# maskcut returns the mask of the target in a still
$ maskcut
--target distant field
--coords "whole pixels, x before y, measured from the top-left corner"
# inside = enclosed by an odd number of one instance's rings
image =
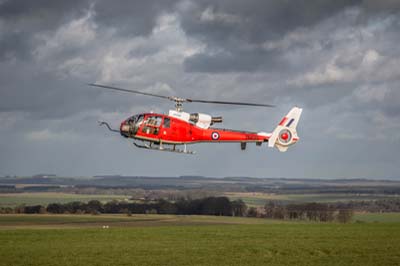
[[[19,229],[30,228],[69,228],[92,227],[101,227],[102,225],[117,226],[148,226],[173,225],[195,225],[218,224],[266,224],[311,223],[306,221],[296,221],[278,220],[259,218],[237,217],[226,217],[198,215],[168,215],[146,214],[134,214],[130,216],[119,214],[109,214],[91,215],[87,214],[81,215],[71,215],[67,214],[63,215],[47,214],[34,215],[28,214],[8,214],[6,215],[0,215],[0,229],[21,228]],[[400,224],[400,213],[356,213],[353,219],[353,223],[396,223]],[[318,222],[313,222],[314,225]]]
[[[252,218],[157,215],[135,215],[131,217],[119,215],[0,215],[0,266],[16,266],[29,265],[33,266],[96,265],[163,265],[167,266],[188,265],[194,266],[199,265],[308,265],[400,265],[400,223],[356,223],[350,224],[291,222],[283,222]],[[102,229],[103,224],[110,225],[109,229]]]
[[[129,196],[119,195],[98,195],[78,194],[74,194],[51,192],[40,192],[38,193],[34,192],[32,193],[0,193],[0,207],[14,207],[21,204],[32,205],[46,205],[50,203],[65,203],[74,201],[78,201],[87,202],[91,200],[98,200],[103,202],[110,201],[114,199],[122,200],[130,197]]]
[[[370,194],[357,194],[335,193],[308,194],[269,194],[265,193],[245,192],[227,192],[223,194],[228,197],[232,200],[241,199],[249,206],[264,206],[267,200],[275,200],[287,202],[294,202],[298,203],[305,202],[335,202],[339,201],[362,200],[370,200],[383,199],[394,198],[395,196],[382,195]]]
[[[69,228],[92,227],[100,227],[104,225],[108,225],[113,227],[140,226],[180,225],[196,225],[219,224],[261,224],[284,223],[289,223],[286,221],[241,217],[223,217],[213,216],[191,215],[167,215],[145,214],[136,214],[129,216],[120,214],[114,215],[110,214],[92,215],[63,215],[43,214],[39,215],[21,214],[8,214],[6,215],[0,215],[0,229],[22,229],[27,228],[31,229],[36,228]]]
[[[75,201],[87,202],[91,200],[98,200],[104,202],[115,200],[124,200],[129,198],[129,196],[123,195],[104,195],[82,194],[75,194],[51,192],[30,192],[28,193],[0,193],[0,207],[14,207],[21,204],[32,205],[46,205],[50,203],[65,203]],[[376,195],[335,194],[278,194],[256,193],[251,193],[227,192],[223,194],[232,200],[241,199],[249,206],[264,206],[267,200],[276,200],[290,202],[330,202],[356,200],[368,200],[390,198],[390,196]]]

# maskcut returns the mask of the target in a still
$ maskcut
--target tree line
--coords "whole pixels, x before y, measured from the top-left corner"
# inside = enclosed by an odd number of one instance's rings
[[[66,203],[52,203],[45,206],[40,205],[28,206],[23,205],[12,208],[0,208],[0,213],[23,213],[30,214],[41,213],[64,214],[99,214],[103,213],[112,214],[166,214],[189,215],[207,215],[226,216],[255,217],[286,220],[303,220],[323,222],[329,222],[336,221],[345,223],[350,222],[353,216],[353,209],[348,206],[337,206],[336,204],[314,203],[288,204],[282,204],[272,201],[267,202],[263,208],[248,207],[242,200],[230,200],[226,197],[207,197],[200,199],[186,199],[182,198],[175,201],[168,201],[164,199],[148,202],[140,202],[112,201],[105,203],[96,200],[92,200],[86,203],[77,201]]]
[[[274,201],[270,201],[265,204],[264,208],[260,213],[256,210],[249,209],[249,213],[250,213],[254,216],[258,216],[272,219],[293,220],[303,220],[323,222],[331,222],[336,221],[344,223],[350,222],[352,220],[354,213],[353,209],[348,207],[343,208],[338,206],[334,204],[320,203],[310,203],[286,204],[281,204]]]
[[[104,204],[97,200],[92,200],[86,203],[77,201],[66,203],[51,203],[46,206],[39,205],[29,206],[21,205],[14,208],[0,208],[0,213],[25,213],[29,214],[42,213],[65,214],[102,214],[100,213],[117,214],[121,213],[130,214],[162,214],[203,215],[232,216],[246,216],[247,206],[242,200],[230,200],[226,197],[208,197],[201,199],[180,199],[173,202],[162,199],[149,202],[140,202],[132,203],[124,201],[111,201]]]

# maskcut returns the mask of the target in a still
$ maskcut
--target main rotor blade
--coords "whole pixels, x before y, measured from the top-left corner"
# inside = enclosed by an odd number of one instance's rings
[[[186,99],[187,102],[207,103],[214,104],[218,104],[235,105],[249,106],[266,107],[275,107],[275,105],[267,104],[250,103],[240,102],[219,101],[217,101],[202,100],[190,99]]]
[[[135,90],[124,89],[122,88],[104,85],[92,83],[87,85],[97,87],[113,90],[132,93],[161,98],[171,100],[177,102],[191,102],[204,103],[215,104],[236,105],[247,106],[268,107],[275,107],[275,105],[267,104],[250,103],[240,102],[218,101],[202,100],[186,98],[181,98],[169,96],[160,95],[156,94],[143,92]]]
[[[132,93],[155,97],[167,99],[171,100],[171,97],[149,93],[133,90],[131,90],[115,87],[98,84],[90,83],[92,84],[88,84],[89,86],[105,88],[105,89],[109,89],[119,91]]]

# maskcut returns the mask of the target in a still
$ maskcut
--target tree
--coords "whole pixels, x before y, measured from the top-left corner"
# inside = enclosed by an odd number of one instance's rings
[[[200,205],[201,210],[201,214],[209,215],[230,216],[231,216],[232,212],[232,208],[230,200],[226,197],[209,197],[202,200],[201,201]]]
[[[24,211],[24,213],[31,214],[38,214],[42,212],[43,212],[43,206],[39,205],[36,205],[32,206],[25,206]]]
[[[19,205],[14,208],[14,213],[24,213],[25,211],[25,205],[23,204],[21,205]]]
[[[101,202],[97,200],[92,200],[88,202],[86,206],[86,211],[89,213],[95,214],[103,212],[103,206]]]
[[[65,209],[63,205],[58,203],[52,203],[48,205],[46,209],[48,213],[60,214],[64,213],[64,209]]]
[[[287,211],[286,210],[285,206],[280,205],[272,201],[270,201],[266,203],[264,207],[265,213],[264,217],[266,218],[279,219],[285,219]]]
[[[340,209],[338,212],[337,216],[337,220],[341,223],[347,223],[351,221],[353,217],[354,213],[352,209]]]
[[[276,207],[277,206],[275,202],[271,201],[270,201],[266,203],[264,207],[265,211],[265,217],[268,218],[273,218],[274,214],[274,211]]]
[[[161,199],[160,201],[159,199],[157,206],[158,204],[158,213],[163,214],[176,214],[177,212],[177,207],[172,203],[168,201]]]
[[[247,216],[250,217],[257,217],[258,215],[258,213],[257,208],[253,207],[251,207],[248,209]]]
[[[245,216],[245,215],[247,208],[246,204],[240,199],[236,200],[231,202],[232,212],[232,216]]]

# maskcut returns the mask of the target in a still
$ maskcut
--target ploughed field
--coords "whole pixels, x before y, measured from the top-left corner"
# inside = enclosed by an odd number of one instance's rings
[[[363,223],[363,215],[356,216],[359,222],[348,224],[274,221],[265,219],[203,216],[143,215],[125,216],[121,215],[0,215],[0,266],[27,265],[142,265],[297,265],[400,265],[400,223],[398,215],[391,215],[389,220],[367,216]]]

